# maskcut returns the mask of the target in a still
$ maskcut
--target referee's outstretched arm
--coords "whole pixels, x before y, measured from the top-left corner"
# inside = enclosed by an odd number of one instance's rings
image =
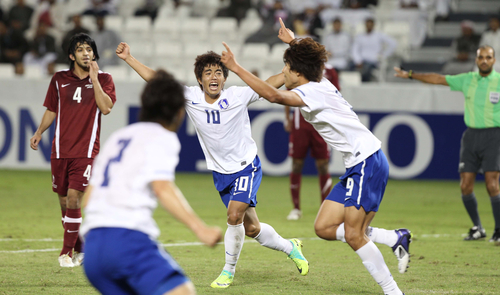
[[[432,84],[443,85],[447,86],[449,85],[446,80],[445,76],[435,73],[415,73],[411,70],[409,71],[405,71],[397,67],[394,67],[395,72],[394,76],[406,79],[413,79],[418,80],[422,82]]]

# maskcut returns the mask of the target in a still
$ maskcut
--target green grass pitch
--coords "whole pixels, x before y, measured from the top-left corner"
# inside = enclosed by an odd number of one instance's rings
[[[248,237],[239,260],[233,285],[225,290],[212,289],[209,285],[219,274],[224,264],[224,247],[220,244],[214,249],[188,243],[197,242],[195,236],[160,208],[154,214],[162,233],[159,240],[179,263],[195,284],[198,294],[382,294],[381,289],[370,276],[355,253],[345,243],[324,241],[316,238],[313,225],[319,205],[318,181],[316,177],[303,177],[302,200],[303,218],[297,221],[287,221],[286,217],[291,209],[287,177],[264,177],[258,196],[257,212],[261,221],[270,224],[285,238],[303,238],[304,246],[303,251],[310,264],[310,273],[304,277],[300,276],[292,261],[286,259],[286,255],[260,246]],[[500,294],[500,247],[488,242],[494,226],[490,203],[483,182],[477,183],[476,193],[483,224],[489,237],[483,241],[465,242],[462,236],[472,226],[461,201],[458,181],[390,181],[380,209],[371,226],[391,229],[407,227],[415,234],[411,249],[411,263],[407,273],[401,275],[397,270],[397,261],[390,248],[384,245],[378,245],[393,276],[405,294]],[[81,267],[63,269],[59,267],[57,259],[62,243],[63,230],[60,221],[60,211],[56,195],[51,190],[51,176],[49,172],[0,170],[0,294],[98,294],[87,281]],[[178,173],[176,182],[196,212],[209,224],[226,228],[225,209],[213,185],[211,174],[188,174]]]

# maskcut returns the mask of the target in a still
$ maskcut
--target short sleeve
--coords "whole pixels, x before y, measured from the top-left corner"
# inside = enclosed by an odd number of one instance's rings
[[[149,182],[157,180],[162,180],[175,181],[175,170],[179,160],[180,144],[176,135],[172,135],[167,138],[161,138],[150,143],[146,150],[146,159],[145,176],[147,181]]]
[[[300,86],[291,90],[299,95],[304,103],[308,106],[306,107],[302,107],[301,109],[307,112],[311,112],[325,108],[324,107],[324,98],[322,94],[318,91],[316,91],[309,83]]]
[[[54,74],[52,78],[48,88],[45,100],[43,105],[49,110],[53,112],[57,112],[58,101],[58,97],[57,82]]]
[[[234,86],[236,87],[231,87],[232,90],[235,95],[243,104],[248,105],[260,100],[261,100],[260,96],[251,88],[247,86],[243,87],[238,87]]]
[[[104,92],[109,96],[113,103],[114,105],[116,101],[115,83],[114,85],[114,83],[111,75],[109,74],[101,74],[98,76],[99,82]]]
[[[466,79],[469,74],[470,73],[462,73],[464,74],[452,75],[446,75],[445,77],[446,81],[450,87],[451,90],[454,91],[462,91],[465,79]]]

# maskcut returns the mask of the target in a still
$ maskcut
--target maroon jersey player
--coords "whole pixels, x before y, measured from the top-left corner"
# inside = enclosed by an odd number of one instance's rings
[[[100,143],[100,136],[101,114],[109,114],[116,100],[115,88],[111,75],[100,71],[96,61],[99,57],[95,42],[87,34],[77,34],[72,37],[68,52],[68,57],[70,61],[70,69],[57,72],[53,76],[48,89],[44,104],[46,109],[39,127],[30,141],[31,148],[37,151],[42,133],[56,120],[56,130],[52,145],[51,160],[52,182],[53,191],[58,195],[63,218],[64,234],[63,247],[58,260],[61,267],[73,267],[81,264],[83,260],[82,245],[78,233],[81,222],[80,202],[90,177],[93,160],[99,151]]]
[[[294,108],[293,115],[290,117],[290,107],[285,106],[285,130],[290,133],[289,142],[289,156],[292,157],[292,170],[290,174],[290,190],[294,207],[287,217],[288,220],[296,220],[300,218],[302,214],[300,207],[300,194],[302,171],[305,159],[309,150],[311,151],[311,155],[315,160],[316,167],[318,172],[321,200],[322,201],[327,197],[332,187],[332,182],[328,170],[330,152],[326,143],[311,124],[307,123],[301,114],[298,108]],[[340,90],[337,71],[327,63],[325,65],[324,77],[328,79],[334,85]]]

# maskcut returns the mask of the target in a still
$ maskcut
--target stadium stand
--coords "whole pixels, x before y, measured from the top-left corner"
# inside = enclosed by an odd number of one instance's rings
[[[264,44],[243,44],[244,40],[258,30],[263,25],[258,6],[248,10],[246,16],[238,26],[236,19],[228,17],[216,17],[216,12],[229,3],[217,0],[197,1],[192,0],[181,1],[179,6],[171,0],[165,0],[159,9],[157,17],[153,23],[148,16],[134,17],[133,12],[144,4],[144,0],[123,0],[119,3],[117,14],[106,16],[106,27],[120,33],[124,41],[131,43],[134,54],[141,58],[145,63],[153,67],[176,68],[187,66],[186,72],[191,73],[194,56],[211,49],[218,52],[223,50],[221,42],[226,41],[238,55],[238,59],[242,64],[260,72],[280,72],[283,66],[281,57],[286,45],[278,43],[271,48]],[[378,82],[402,82],[392,78],[392,67],[401,65],[420,71],[432,71],[441,72],[443,65],[454,58],[453,40],[461,35],[460,23],[464,20],[474,21],[474,31],[479,35],[487,29],[489,16],[500,13],[500,0],[451,0],[448,14],[445,21],[435,21],[436,6],[427,1],[420,1],[418,8],[407,9],[401,8],[399,0],[379,0],[376,7],[353,10],[340,8],[323,10],[320,15],[324,22],[324,29],[317,31],[323,36],[332,32],[331,20],[338,16],[343,18],[344,30],[353,36],[364,31],[364,19],[370,16],[375,18],[376,30],[386,33],[398,41],[397,53],[387,59],[381,61],[375,77]],[[61,4],[67,9],[67,16],[82,12],[85,7],[83,1],[69,0]],[[95,18],[91,16],[82,16],[82,25],[92,31],[96,30]],[[0,77],[11,77],[12,65],[1,65]],[[129,72],[111,68],[116,74],[115,79],[129,79]],[[26,68],[24,78],[40,78],[40,74]],[[4,0],[0,4],[5,12],[16,2],[12,0]],[[35,7],[39,2],[35,0],[26,0],[27,4]],[[66,31],[72,27],[68,20],[64,26]],[[345,81],[351,81],[349,77],[353,73],[346,73]],[[60,37],[64,31],[54,34]],[[56,68],[62,68],[66,65],[57,65]],[[294,1],[284,0],[285,4]]]

